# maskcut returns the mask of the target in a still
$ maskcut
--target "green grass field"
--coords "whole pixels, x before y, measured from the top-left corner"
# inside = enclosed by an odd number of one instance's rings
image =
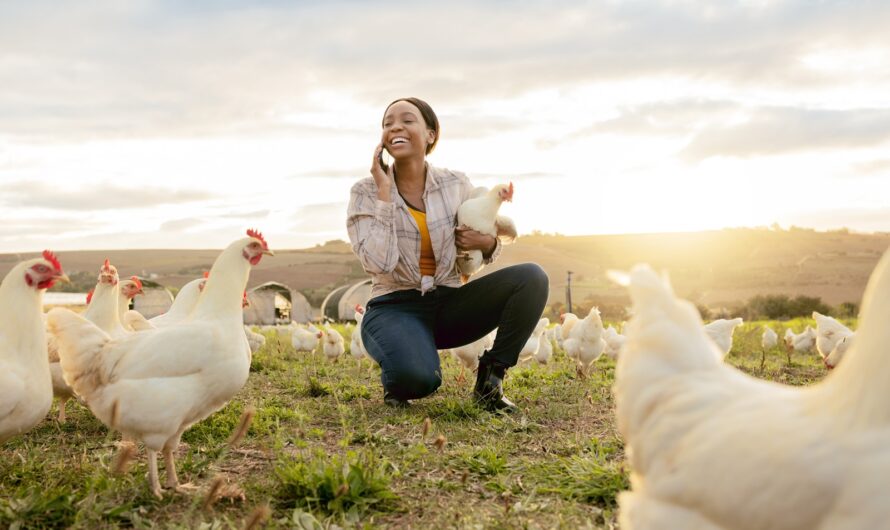
[[[524,413],[506,417],[482,411],[470,401],[472,373],[463,384],[456,383],[457,362],[443,358],[444,384],[434,396],[417,402],[408,410],[396,411],[382,405],[379,369],[368,359],[359,363],[347,356],[332,365],[319,354],[295,353],[288,337],[267,330],[267,344],[254,356],[248,385],[225,408],[185,432],[177,461],[180,480],[197,486],[192,493],[166,492],[162,501],[148,493],[144,450],[124,474],[111,473],[117,440],[85,407],[70,401],[66,425],[55,422],[56,406],[37,428],[0,446],[0,528],[74,527],[79,528],[244,528],[252,517],[268,514],[267,528],[602,528],[615,523],[615,494],[628,487],[628,472],[623,455],[623,444],[615,426],[611,387],[614,377],[614,362],[603,357],[589,379],[579,380],[572,365],[558,349],[549,365],[528,364],[508,372],[506,394],[519,404]],[[733,349],[726,361],[754,376],[801,386],[820,380],[826,373],[817,354],[795,354],[790,365],[783,350],[760,352],[761,323],[747,323],[736,330]],[[256,408],[246,439],[230,450],[226,445],[246,407]],[[813,321],[769,322],[781,335],[789,325],[798,332]],[[223,484],[214,503],[206,503],[208,490],[213,482]]]

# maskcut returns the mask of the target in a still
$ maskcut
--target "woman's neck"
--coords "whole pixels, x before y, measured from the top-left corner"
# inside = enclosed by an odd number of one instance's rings
[[[416,194],[422,194],[425,186],[426,166],[424,159],[408,159],[394,162],[394,180],[399,191],[403,193]]]

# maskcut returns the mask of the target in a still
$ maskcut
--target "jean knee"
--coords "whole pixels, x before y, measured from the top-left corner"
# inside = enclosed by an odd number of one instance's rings
[[[549,278],[547,274],[541,266],[535,263],[525,263],[520,266],[525,283],[535,292],[547,295],[549,291]]]
[[[430,395],[438,389],[442,382],[441,376],[439,373],[431,371],[410,370],[401,370],[387,380],[388,391],[402,399],[419,399]]]

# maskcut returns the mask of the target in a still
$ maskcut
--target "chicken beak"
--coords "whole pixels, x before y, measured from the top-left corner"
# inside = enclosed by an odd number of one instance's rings
[[[70,285],[70,279],[67,274],[62,273],[61,275],[55,277],[56,280],[65,283],[69,283]]]
[[[273,256],[275,255],[273,251],[269,249],[264,249],[262,253],[264,255]]]

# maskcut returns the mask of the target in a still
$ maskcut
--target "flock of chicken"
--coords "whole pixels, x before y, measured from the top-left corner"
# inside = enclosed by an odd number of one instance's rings
[[[252,266],[256,266],[264,255],[273,255],[261,233],[248,229],[247,236],[230,244],[216,259],[207,277],[185,285],[168,313],[150,320],[128,309],[130,299],[142,290],[137,278],[120,282],[116,269],[107,261],[103,264],[87,310],[82,315],[63,308],[54,308],[44,315],[42,308],[42,293],[55,282],[68,280],[56,255],[46,250],[41,257],[17,264],[0,283],[0,443],[33,427],[47,414],[55,392],[63,402],[75,395],[109,428],[121,432],[125,440],[144,443],[148,456],[150,490],[158,497],[162,496],[156,455],[162,451],[166,462],[166,487],[179,487],[174,456],[183,432],[225,405],[246,383],[252,355],[243,323],[244,293]],[[60,407],[60,419],[64,421],[64,406]]]
[[[604,354],[617,359],[615,387],[617,421],[632,468],[632,490],[619,496],[623,528],[879,528],[890,514],[877,492],[885,490],[890,458],[890,359],[882,352],[890,338],[890,253],[878,265],[867,288],[857,333],[828,316],[814,313],[817,325],[798,334],[786,329],[784,343],[788,351],[818,351],[832,372],[821,383],[805,388],[792,388],[752,378],[723,362],[741,318],[703,323],[693,304],[676,298],[667,281],[644,265],[612,278],[630,287],[634,316],[625,326],[626,336],[604,323],[595,307],[583,319],[568,312],[555,327],[542,317],[520,354],[520,362],[548,363],[557,344],[577,365],[580,376],[587,375],[593,363]],[[60,307],[43,314],[41,293],[58,281],[68,281],[60,262],[52,252],[16,265],[0,284],[0,443],[29,430],[46,416],[54,394],[60,398],[60,420],[64,421],[64,402],[75,396],[105,425],[147,448],[151,493],[161,496],[157,457],[162,452],[166,463],[166,488],[179,488],[174,456],[183,431],[225,405],[247,382],[255,334],[243,326],[244,294],[251,268],[272,253],[261,233],[251,230],[220,253],[207,276],[184,285],[168,313],[148,320],[127,306],[143,289],[137,277],[121,281],[113,264],[103,263],[87,310],[81,315]],[[292,325],[291,338],[295,350],[314,351],[321,341],[323,354],[333,361],[346,352],[345,338],[330,326]],[[496,330],[474,343],[447,351],[468,368],[475,368],[480,355],[494,343]],[[366,356],[359,333],[364,310],[358,305],[349,352],[359,358]],[[764,349],[776,348],[779,334],[767,326],[761,339]]]

